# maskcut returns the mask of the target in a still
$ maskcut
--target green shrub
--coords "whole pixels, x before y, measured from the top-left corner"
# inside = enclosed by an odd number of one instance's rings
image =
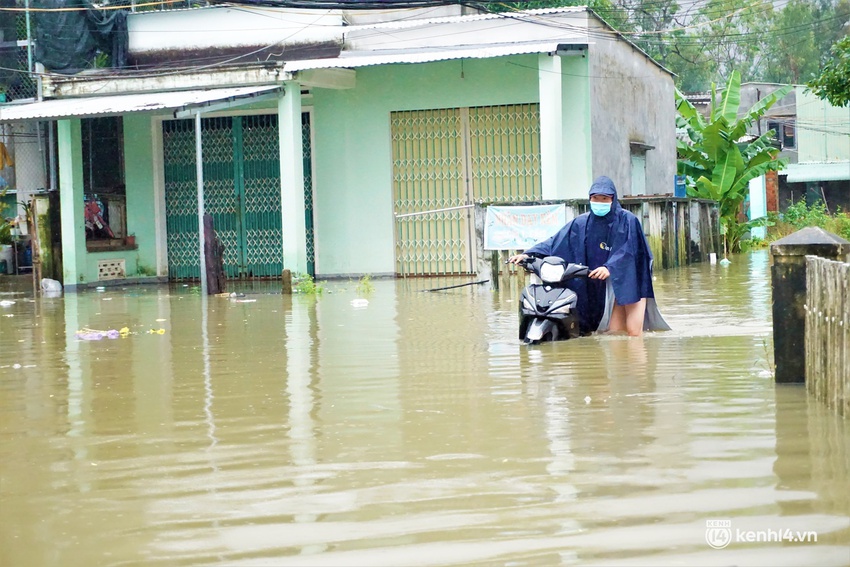
[[[815,226],[846,239],[850,240],[850,213],[837,210],[835,214],[830,214],[823,202],[818,202],[811,206],[807,206],[805,200],[801,199],[788,207],[784,213],[778,214],[773,212],[768,214],[769,225],[768,234],[768,240],[775,240],[786,236],[802,228]]]
[[[374,290],[374,286],[371,280],[371,276],[367,274],[361,277],[355,289],[356,293],[361,296],[371,294]]]
[[[0,245],[8,245],[12,244],[12,240],[11,233],[12,224],[6,221],[0,216]]]
[[[828,219],[824,227],[828,231],[841,237],[847,240],[850,240],[850,212],[843,212],[839,210],[836,214]]]
[[[769,245],[768,241],[757,237],[751,237],[753,238],[742,240],[740,242],[742,252],[746,252],[754,250],[764,249]]]
[[[324,293],[324,287],[314,281],[313,277],[308,274],[295,274],[296,282],[294,289],[296,293],[308,295],[318,295]]]

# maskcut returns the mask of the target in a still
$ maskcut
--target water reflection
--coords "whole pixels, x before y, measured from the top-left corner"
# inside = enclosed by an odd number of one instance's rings
[[[736,258],[730,267],[704,265],[658,274],[658,300],[675,331],[636,338],[594,337],[528,348],[517,341],[516,299],[521,281],[497,293],[474,287],[426,294],[441,281],[378,281],[366,308],[356,308],[354,283],[334,283],[322,298],[282,296],[269,288],[246,288],[244,301],[200,297],[190,288],[129,288],[27,301],[25,294],[0,317],[0,565],[311,565],[796,564],[847,565],[850,527],[848,424],[806,396],[803,388],[775,388],[771,379],[768,271],[763,255]],[[816,530],[818,542],[735,542],[719,551],[705,541],[706,519],[730,519],[738,529]],[[125,339],[84,342],[74,338],[76,329],[125,327],[136,333]]]

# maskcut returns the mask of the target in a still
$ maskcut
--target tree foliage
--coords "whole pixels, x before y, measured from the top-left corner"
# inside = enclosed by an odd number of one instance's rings
[[[778,152],[773,145],[775,132],[771,130],[755,139],[747,140],[747,129],[791,90],[790,85],[780,88],[758,102],[739,117],[741,76],[737,71],[732,73],[718,104],[712,103],[709,119],[705,119],[681,93],[677,90],[677,126],[687,132],[688,141],[677,140],[678,174],[686,176],[689,196],[719,201],[722,231],[727,251],[738,251],[740,239],[748,228],[737,216],[749,190],[749,181],[766,173],[784,168],[787,159],[777,159]],[[712,86],[712,101],[718,100]]]
[[[829,58],[831,46],[847,35],[850,18],[850,0],[790,0],[783,6],[770,0],[705,0],[701,2],[680,2],[668,0],[531,0],[502,3],[487,3],[487,8],[494,11],[579,5],[588,5],[613,27],[677,75],[677,86],[684,92],[707,91],[712,83],[723,83],[733,70],[739,72],[744,82],[763,82],[801,84],[813,79]]]
[[[835,43],[832,49],[833,56],[825,65],[819,76],[807,83],[810,90],[817,96],[828,101],[833,105],[839,107],[850,106],[850,35]]]

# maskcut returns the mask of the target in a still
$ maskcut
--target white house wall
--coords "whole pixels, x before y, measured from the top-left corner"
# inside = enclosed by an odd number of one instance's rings
[[[592,124],[592,159],[594,176],[606,175],[614,181],[621,195],[631,195],[631,157],[630,142],[637,142],[655,147],[646,152],[646,194],[673,193],[676,169],[674,84],[672,76],[635,48],[622,40],[609,29],[594,23],[594,43],[589,46],[590,58]]]
[[[202,9],[135,13],[128,16],[129,51],[135,54],[161,51],[178,50],[208,49],[225,47],[266,46],[277,44],[305,44],[332,41],[341,41],[342,16],[339,11],[303,10],[221,6]]]
[[[796,87],[797,105],[797,138],[799,163],[823,163],[850,162],[850,107],[836,107],[810,93],[805,93],[805,87]]]

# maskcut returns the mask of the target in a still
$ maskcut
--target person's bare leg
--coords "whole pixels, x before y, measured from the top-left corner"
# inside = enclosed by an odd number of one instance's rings
[[[642,298],[638,302],[624,306],[625,318],[625,330],[628,332],[629,336],[637,337],[642,335],[646,306],[646,298]]]
[[[625,307],[615,303],[610,318],[609,323],[608,332],[623,332],[627,331],[626,321],[627,322]]]

